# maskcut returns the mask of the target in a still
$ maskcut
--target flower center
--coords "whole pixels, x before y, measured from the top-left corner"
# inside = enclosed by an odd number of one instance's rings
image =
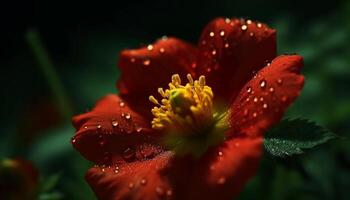
[[[152,128],[160,130],[164,130],[168,132],[165,141],[166,145],[173,148],[180,153],[195,153],[195,155],[199,155],[210,146],[224,140],[224,131],[229,127],[226,119],[227,113],[223,113],[215,112],[213,101],[214,95],[212,89],[206,83],[205,76],[200,76],[198,80],[193,80],[190,74],[187,75],[188,83],[181,85],[181,80],[179,74],[172,75],[172,80],[169,84],[169,89],[158,88],[158,92],[162,96],[161,103],[153,96],[149,96],[149,100],[157,105],[151,110],[154,117],[152,121]]]

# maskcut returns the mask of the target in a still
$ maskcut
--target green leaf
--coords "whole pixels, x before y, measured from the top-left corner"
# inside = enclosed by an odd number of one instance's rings
[[[294,119],[290,120],[288,119],[282,121],[282,122],[270,130],[265,137],[264,144],[265,149],[274,156],[282,157],[289,156],[296,154],[302,154],[304,149],[309,149],[314,147],[317,145],[322,144],[328,141],[337,137],[336,135],[330,132],[324,128],[308,120],[304,119]]]
[[[57,173],[57,174],[52,175],[46,178],[42,181],[41,192],[48,192],[52,190],[57,184],[61,176],[61,173]]]

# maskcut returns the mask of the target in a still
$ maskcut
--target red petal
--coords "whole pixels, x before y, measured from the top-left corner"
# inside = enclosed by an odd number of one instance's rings
[[[271,64],[259,71],[255,77],[245,85],[237,98],[231,107],[232,118],[231,119],[233,132],[230,134],[236,134],[244,132],[249,135],[258,135],[263,133],[267,129],[276,123],[280,120],[285,110],[296,98],[299,94],[303,86],[304,78],[299,72],[303,65],[303,57],[296,55],[291,56],[280,56],[273,60]]]
[[[145,120],[139,115],[131,110],[127,104],[122,99],[115,95],[108,95],[99,101],[93,110],[87,113],[76,116],[73,119],[73,124],[77,130],[76,134],[72,139],[73,146],[87,159],[97,164],[110,164],[118,162],[125,162],[125,155],[131,160],[137,158],[138,155],[136,153],[140,146],[151,143],[152,145],[154,133],[150,126],[150,122]]]
[[[144,161],[131,163],[126,165],[116,166],[104,168],[98,167],[91,168],[86,175],[86,179],[94,191],[99,200],[146,200],[169,199],[173,199],[173,192],[169,185],[167,178],[162,175],[162,171],[168,164],[169,159],[173,156],[171,153],[166,152],[156,157],[156,158]]]
[[[139,111],[143,113],[150,114],[150,107],[151,105],[148,100],[149,95],[157,93],[157,89],[160,87],[166,87],[170,81],[173,74],[178,74],[184,77],[189,73],[194,75],[195,62],[197,58],[197,49],[193,46],[180,40],[173,38],[166,39],[160,39],[154,44],[143,48],[132,50],[126,50],[120,53],[119,67],[121,71],[121,76],[118,82],[118,88],[122,97],[127,100],[136,109],[140,109]]]
[[[249,20],[229,19],[224,19],[220,18],[214,20],[207,25],[202,34],[199,42],[201,57],[199,65],[199,70],[198,75],[207,74],[208,84],[213,87],[215,96],[225,101],[232,100],[238,93],[241,88],[252,76],[254,71],[258,71],[262,66],[275,57],[276,53],[276,32],[274,29],[270,29],[267,25]]]
[[[257,138],[253,139],[247,138],[238,138],[225,142],[220,146],[210,150],[202,159],[173,158],[172,154],[167,152],[161,154],[154,159],[131,163],[126,165],[116,166],[104,168],[96,167],[89,170],[86,176],[87,180],[97,196],[100,200],[129,199],[127,200],[156,199],[181,199],[185,200],[200,199],[206,200],[219,199],[231,199],[241,191],[247,181],[256,171],[261,155],[261,150],[262,138]]]

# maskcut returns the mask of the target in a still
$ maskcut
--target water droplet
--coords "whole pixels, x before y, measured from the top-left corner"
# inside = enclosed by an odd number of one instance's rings
[[[214,170],[215,169],[215,165],[210,165],[210,170]]]
[[[220,150],[218,153],[218,156],[222,156],[223,154]]]
[[[167,40],[168,38],[166,35],[162,36],[161,40],[162,39],[163,40]]]
[[[286,97],[288,96],[283,96],[281,99],[282,102],[286,102],[288,98]]]
[[[99,144],[100,146],[104,146],[105,145],[105,141],[100,141]]]
[[[133,183],[129,183],[128,187],[130,188],[128,189],[133,189],[134,188],[134,184]]]
[[[73,140],[72,138],[72,143],[75,143],[76,141],[75,137]]]
[[[252,88],[251,87],[247,87],[247,92],[250,93],[252,92]]]
[[[283,82],[282,79],[279,78],[277,81],[278,84],[282,85]]]
[[[159,51],[160,53],[164,53],[165,51],[165,49],[164,48],[160,48]]]
[[[126,148],[123,152],[123,158],[127,160],[128,160],[132,159],[135,155],[135,150],[131,148]]]
[[[246,101],[249,102],[250,100],[249,96],[247,99],[246,97]]]
[[[251,20],[247,20],[246,23],[248,24],[252,24],[252,21]]]
[[[143,179],[142,178],[140,182],[142,185],[146,185],[147,184],[147,180],[144,178]]]
[[[218,180],[218,184],[224,184],[226,182],[226,178],[224,177],[220,177]]]
[[[214,37],[215,36],[214,32],[210,32],[209,35],[210,37]]]
[[[131,119],[131,117],[130,113],[126,113],[125,115],[125,119]]]
[[[265,102],[263,105],[263,108],[267,109],[268,107],[268,106]]]
[[[97,125],[97,127],[99,130],[102,126],[101,125]]]
[[[149,66],[151,62],[148,58],[146,61],[145,59],[143,63],[145,66]]]
[[[167,197],[168,196],[172,196],[172,190],[170,189],[169,188],[166,192]]]
[[[143,129],[142,127],[137,127],[135,128],[136,132],[140,133]]]
[[[257,27],[260,28],[262,27],[262,24],[261,23],[257,23]]]
[[[225,18],[225,21],[228,25],[231,21],[231,19],[227,18]]]
[[[156,192],[159,196],[163,196],[164,194],[164,189],[158,186],[157,188],[156,186]]]
[[[216,55],[216,50],[214,50],[210,53],[212,53],[212,55]]]
[[[245,117],[246,116],[248,115],[248,110],[246,108],[243,113]]]
[[[227,48],[229,47],[229,43],[225,43],[224,47]]]
[[[225,31],[223,30],[221,32],[220,30],[220,35],[222,38],[225,34]]]
[[[147,46],[147,48],[149,51],[153,50],[153,44],[152,46],[151,44]]]
[[[88,127],[89,126],[84,126],[84,129],[87,129]]]
[[[134,63],[136,60],[135,58],[132,58],[131,57],[130,62]]]
[[[257,113],[255,111],[253,114],[254,119],[256,116],[257,118]]]
[[[266,80],[261,80],[260,82],[260,86],[261,88],[265,88],[267,83]]]
[[[259,99],[261,102],[265,100],[264,99],[263,97],[259,97],[261,98]]]
[[[103,166],[101,169],[102,172],[105,172],[105,168]]]
[[[253,37],[254,35],[253,31],[252,33],[251,31],[249,34],[250,37]]]
[[[116,127],[120,124],[116,121],[112,121],[112,126],[114,127]]]
[[[247,25],[242,25],[241,28],[241,30],[246,31],[248,29]]]
[[[124,107],[125,106],[125,102],[121,101],[120,100],[119,105],[120,107]]]
[[[253,100],[254,102],[258,102],[258,98],[256,96]]]
[[[118,174],[119,172],[118,168],[117,170],[116,168],[114,171],[115,174]]]
[[[274,88],[272,87],[270,87],[269,90],[272,94],[274,92]]]

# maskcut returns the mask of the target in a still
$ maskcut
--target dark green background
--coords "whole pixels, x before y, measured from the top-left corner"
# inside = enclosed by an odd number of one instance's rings
[[[54,190],[63,195],[64,199],[94,199],[93,195],[83,178],[86,170],[91,164],[85,160],[72,148],[69,141],[74,132],[69,120],[71,113],[78,114],[92,107],[97,99],[108,93],[116,93],[115,82],[119,76],[116,64],[119,51],[125,48],[135,48],[143,44],[147,44],[164,35],[175,36],[191,42],[196,43],[202,29],[212,18],[220,16],[228,17],[237,16],[266,22],[278,31],[278,53],[298,53],[305,57],[305,67],[303,71],[306,77],[306,84],[301,96],[288,112],[287,117],[302,117],[310,119],[345,137],[350,136],[350,48],[349,44],[350,22],[350,2],[345,0],[341,1],[280,1],[276,0],[264,1],[208,1],[187,1],[183,0],[173,1],[129,1],[111,3],[79,1],[69,2],[34,1],[7,3],[1,13],[2,22],[1,37],[1,113],[0,117],[1,123],[0,158],[22,157],[33,161],[44,178],[57,173],[62,174]],[[350,177],[350,142],[346,139],[341,139],[321,146],[303,155],[285,159],[276,159],[266,155],[260,169],[258,176],[251,181],[239,199],[267,199],[271,200],[288,199],[316,199],[333,200],[349,199]],[[26,37],[33,30],[38,31],[54,66],[54,72],[48,74],[38,63],[37,58],[28,44]]]

